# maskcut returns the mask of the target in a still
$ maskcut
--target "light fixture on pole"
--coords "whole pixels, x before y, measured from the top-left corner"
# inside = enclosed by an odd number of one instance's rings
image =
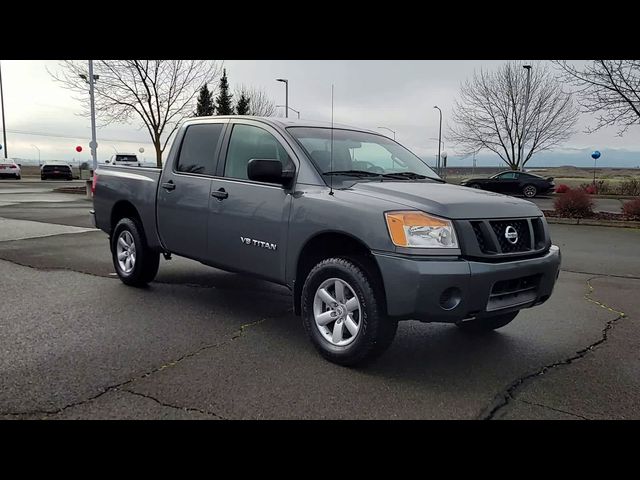
[[[522,156],[525,152],[526,132],[527,125],[526,124],[528,108],[530,92],[530,75],[532,66],[528,64],[522,67],[527,70],[527,81],[526,100],[524,112],[523,124],[523,128],[521,140],[520,154],[519,158],[519,170],[523,170],[524,164],[520,164],[523,161]]]
[[[277,108],[283,108],[294,111],[296,114],[297,112],[298,119],[300,119],[300,112],[291,107],[289,107],[285,105],[276,105]]]
[[[0,63],[0,100],[2,111],[3,138],[3,143],[4,157],[6,160],[8,155],[7,151],[6,130],[6,126],[4,109],[4,105],[3,88],[2,80],[1,61]]]
[[[30,145],[35,148],[38,152],[38,163],[40,166],[41,162],[41,154],[40,150],[36,145],[32,144]]]
[[[286,83],[285,84],[285,117],[288,118],[288,109],[289,111],[288,102],[288,79],[284,79],[280,78],[275,81]]]
[[[387,130],[391,132],[392,132],[394,141],[395,141],[396,137],[396,132],[393,130],[389,128],[380,126],[376,128],[383,129]]]
[[[441,141],[442,119],[442,113],[441,109],[437,106],[434,106],[434,109],[437,109],[439,112],[439,135],[438,139],[439,143],[438,150],[437,171],[438,175],[440,174],[441,154],[441,147],[442,141]]]

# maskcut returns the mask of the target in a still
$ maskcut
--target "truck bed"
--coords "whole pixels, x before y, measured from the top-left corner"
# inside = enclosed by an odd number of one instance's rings
[[[141,220],[150,247],[158,249],[161,245],[157,232],[156,211],[156,195],[162,169],[153,167],[115,166],[100,165],[95,173],[98,177],[94,199],[94,205],[96,226],[110,235],[111,231],[111,215],[115,208],[135,208]]]

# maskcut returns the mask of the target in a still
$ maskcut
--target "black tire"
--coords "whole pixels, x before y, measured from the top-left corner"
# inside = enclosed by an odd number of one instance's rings
[[[479,184],[475,183],[472,183],[466,186],[470,187],[468,188],[481,189],[481,186]]]
[[[334,363],[346,366],[353,366],[371,361],[382,354],[391,345],[397,330],[397,321],[386,317],[383,294],[375,275],[367,266],[367,262],[361,262],[356,259],[335,257],[323,260],[312,269],[305,280],[302,292],[302,315],[304,328],[314,346],[324,358]],[[322,282],[331,278],[337,278],[346,282],[353,290],[359,301],[362,314],[359,320],[360,328],[352,342],[344,346],[335,345],[324,338],[316,324],[313,309],[315,294]]]
[[[41,180],[45,180],[48,178],[45,176],[41,176]]]
[[[113,264],[116,272],[123,283],[130,286],[141,287],[145,286],[155,278],[159,267],[160,254],[148,247],[143,229],[138,220],[133,218],[123,218],[117,224],[111,237],[111,247]],[[130,272],[125,272],[120,266],[117,257],[117,250],[116,245],[120,236],[124,231],[128,231],[134,239],[136,257],[133,268]]]
[[[465,321],[455,324],[463,331],[471,333],[479,333],[486,332],[498,329],[507,325],[518,315],[519,311],[509,313]]]
[[[537,187],[534,186],[529,184],[524,186],[522,191],[523,195],[527,198],[533,198],[537,195],[538,191]]]
[[[21,180],[21,175],[16,175],[16,180]]]

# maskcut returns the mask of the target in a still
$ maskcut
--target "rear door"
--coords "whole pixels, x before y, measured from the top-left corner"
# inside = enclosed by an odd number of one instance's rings
[[[179,255],[199,260],[205,259],[207,252],[207,230],[210,194],[212,177],[216,170],[218,156],[228,119],[198,123],[188,124],[182,133],[179,148],[175,156],[163,170],[158,190],[157,205],[158,231],[164,246],[170,251]]]
[[[277,130],[263,123],[249,120],[232,120],[218,168],[218,175],[212,182],[210,206],[208,252],[210,263],[231,270],[247,272],[278,282],[284,282],[286,245],[289,212],[292,199],[290,192],[281,185],[251,181],[247,176],[247,165],[250,159],[276,159],[282,161],[284,169],[298,168],[297,159],[284,138]]]

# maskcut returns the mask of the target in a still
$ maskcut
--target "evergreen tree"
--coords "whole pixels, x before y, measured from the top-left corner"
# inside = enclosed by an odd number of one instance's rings
[[[241,94],[236,106],[236,111],[237,115],[250,115],[250,98],[246,97],[243,91]]]
[[[215,110],[217,115],[232,115],[234,112],[232,101],[233,94],[229,93],[229,86],[226,74],[226,69],[224,69],[222,78],[220,79],[219,88],[219,94],[216,98]]]
[[[197,105],[195,113],[196,116],[209,116],[214,115],[215,108],[213,100],[213,94],[209,90],[206,84],[201,88],[197,101]]]

